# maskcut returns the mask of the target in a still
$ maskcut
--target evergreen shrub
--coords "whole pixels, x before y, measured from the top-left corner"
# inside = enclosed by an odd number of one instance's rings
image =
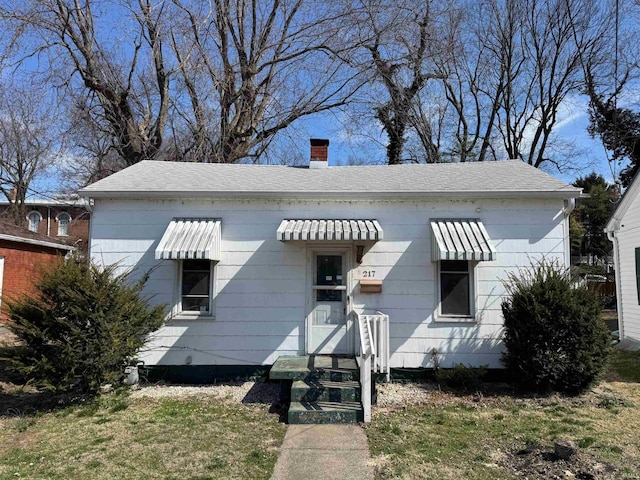
[[[598,380],[604,370],[610,350],[610,336],[606,325],[600,318],[601,305],[597,298],[585,288],[575,288],[569,274],[554,262],[543,261],[529,269],[520,271],[518,275],[510,274],[506,283],[509,298],[503,301],[502,308],[504,319],[504,342],[506,349],[503,354],[503,362],[515,382],[525,390],[542,392],[556,391],[575,395],[585,390]]]
[[[164,306],[151,306],[141,292],[149,275],[136,282],[131,280],[130,273],[116,274],[116,265],[100,267],[88,262],[72,259],[60,263],[44,271],[41,280],[36,283],[37,291],[32,295],[26,295],[8,303],[11,320],[7,327],[20,339],[23,347],[14,350],[9,359],[11,368],[20,373],[33,385],[55,391],[78,391],[84,393],[95,393],[106,383],[118,384],[122,381],[126,364],[133,359],[144,343],[147,335],[161,327],[164,317]]]

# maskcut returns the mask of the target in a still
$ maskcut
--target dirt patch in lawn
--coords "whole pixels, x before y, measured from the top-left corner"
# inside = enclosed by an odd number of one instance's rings
[[[514,448],[502,456],[497,463],[514,472],[517,476],[525,478],[566,479],[574,478],[581,480],[612,480],[616,478],[617,469],[611,464],[599,461],[591,455],[581,451],[576,452],[568,459],[557,458],[553,447],[532,445],[522,449]]]
[[[381,385],[378,391],[378,404],[373,410],[373,419],[366,429],[379,478],[392,479],[456,480],[467,477],[477,480],[548,479],[587,479],[640,478],[640,443],[637,432],[640,427],[640,384],[617,382],[604,382],[581,396],[548,395],[544,396],[499,393],[504,387],[496,384],[490,389],[470,395],[440,391],[435,384],[422,383]],[[554,440],[559,438],[570,440],[580,448],[569,460],[558,459],[554,454]],[[455,466],[449,470],[442,465]]]

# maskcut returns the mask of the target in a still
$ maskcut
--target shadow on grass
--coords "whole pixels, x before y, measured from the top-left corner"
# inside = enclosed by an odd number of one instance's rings
[[[11,370],[10,363],[6,357],[10,355],[13,350],[21,347],[13,346],[1,346],[0,351],[0,417],[9,416],[24,416],[33,415],[39,412],[43,412],[63,409],[75,404],[85,401],[92,397],[85,395],[81,395],[76,392],[56,393],[36,389],[26,385],[26,379]]]
[[[242,404],[247,405],[258,404],[269,405],[268,413],[278,415],[280,422],[286,422],[287,418],[288,404],[288,399],[282,393],[282,387],[280,383],[267,381],[256,381],[242,400]]]

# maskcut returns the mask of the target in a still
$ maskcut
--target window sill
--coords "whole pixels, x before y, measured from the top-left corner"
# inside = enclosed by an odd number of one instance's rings
[[[215,320],[215,316],[208,314],[209,315],[190,314],[179,313],[166,319],[168,322],[175,321],[211,321]]]
[[[470,323],[477,324],[477,319],[473,316],[451,316],[436,315],[434,318],[434,322],[439,323]]]

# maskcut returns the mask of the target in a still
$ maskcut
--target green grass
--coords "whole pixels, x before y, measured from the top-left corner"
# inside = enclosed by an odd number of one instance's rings
[[[170,479],[268,479],[271,475],[284,434],[284,425],[278,423],[278,417],[257,407],[247,407],[217,398],[131,399],[120,396],[108,396],[80,407],[71,407],[54,413],[0,418],[0,480],[21,478],[54,480],[75,478],[108,479],[118,478],[137,479],[159,478]]]
[[[633,382],[640,383],[640,352],[629,352],[615,349],[610,359],[609,366],[609,370],[606,379],[612,381]]]
[[[557,437],[573,439],[584,452],[603,462],[608,462],[615,466],[622,478],[640,478],[640,384],[632,382],[640,382],[640,352],[632,354],[616,351],[611,360],[607,378],[625,381],[602,384],[592,392],[576,398],[552,397],[527,399],[506,395],[487,396],[475,402],[472,397],[434,391],[423,405],[397,409],[374,415],[372,422],[367,428],[369,443],[377,468],[377,476],[381,479],[441,479],[502,480],[519,478],[505,466],[505,457],[530,444],[551,446]]]

